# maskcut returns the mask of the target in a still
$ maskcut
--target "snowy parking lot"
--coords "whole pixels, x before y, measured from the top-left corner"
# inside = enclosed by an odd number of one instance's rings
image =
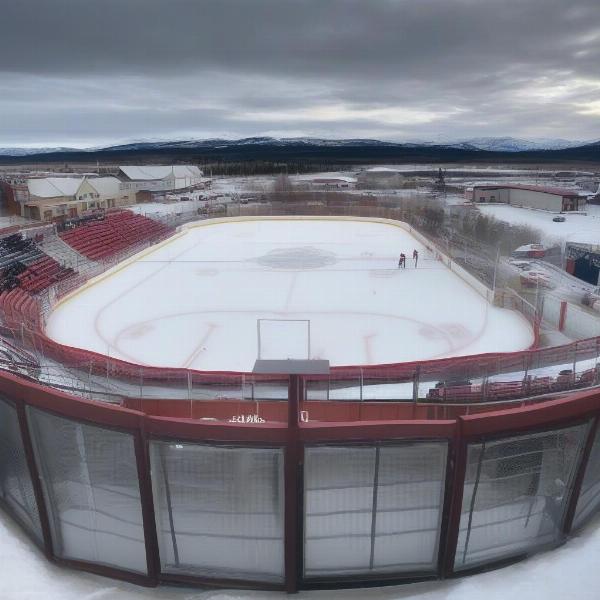
[[[539,230],[542,235],[542,241],[548,244],[561,244],[567,241],[586,241],[583,243],[590,243],[595,242],[600,245],[600,206],[590,205],[586,207],[586,214],[568,213],[562,215],[566,218],[564,222],[554,222],[555,213],[512,206],[496,204],[492,205],[478,204],[477,206],[482,213],[511,224],[525,225]]]

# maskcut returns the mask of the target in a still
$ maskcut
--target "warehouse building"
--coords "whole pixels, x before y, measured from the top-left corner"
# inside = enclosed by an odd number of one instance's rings
[[[27,180],[26,187],[19,188],[19,193],[16,198],[20,205],[21,216],[32,219],[46,221],[53,221],[81,216],[93,210],[114,208],[135,204],[135,194],[125,188],[123,183],[114,177],[85,177],[55,177],[33,178]]]
[[[521,185],[482,185],[473,187],[471,191],[467,191],[467,198],[477,203],[503,203],[521,207],[531,208],[556,212],[580,211],[586,208],[586,197],[581,195],[575,190],[562,189],[558,188]]]
[[[173,165],[169,166],[159,165],[145,165],[141,166],[119,166],[118,175],[127,190],[137,195],[137,202],[160,200],[165,198],[167,192],[188,191],[205,188],[206,183],[203,173],[197,166],[187,165]]]

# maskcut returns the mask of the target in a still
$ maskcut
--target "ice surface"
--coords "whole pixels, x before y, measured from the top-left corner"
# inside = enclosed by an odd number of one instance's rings
[[[310,319],[311,358],[329,359],[332,365],[375,364],[437,358],[486,352],[522,350],[532,344],[532,329],[517,312],[489,306],[476,291],[432,256],[410,233],[397,226],[363,221],[285,219],[232,222],[193,227],[163,246],[141,255],[133,264],[119,268],[58,306],[49,319],[46,332],[55,340],[140,364],[215,370],[251,370],[257,355],[257,319]],[[397,268],[400,251],[407,255],[406,269]],[[412,249],[420,251],[418,268],[413,268]]]

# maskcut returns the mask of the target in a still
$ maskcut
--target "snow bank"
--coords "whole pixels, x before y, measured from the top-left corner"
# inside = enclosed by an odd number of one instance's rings
[[[560,548],[536,556],[514,565],[486,573],[459,579],[381,588],[300,592],[296,597],[300,600],[482,600],[504,600],[511,598],[522,600],[597,600],[600,587],[600,572],[597,567],[600,560],[600,520],[596,520],[581,534]],[[207,590],[163,586],[153,590],[59,567],[47,561],[42,554],[4,513],[0,510],[0,562],[1,566],[0,595],[1,600],[260,600],[284,600],[290,597],[283,593],[255,591]]]

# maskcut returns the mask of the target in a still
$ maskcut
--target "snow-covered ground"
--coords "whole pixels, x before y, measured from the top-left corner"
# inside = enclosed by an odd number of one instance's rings
[[[511,224],[522,224],[539,230],[542,234],[544,243],[560,243],[585,239],[587,244],[595,241],[600,245],[600,206],[590,205],[586,207],[587,215],[581,214],[564,214],[565,222],[554,222],[553,218],[557,215],[546,211],[527,209],[508,205],[490,205],[478,204],[478,208],[484,213]]]
[[[0,217],[0,229],[11,227],[17,225],[21,225],[32,224],[37,222],[20,216],[12,215],[4,215]]]
[[[597,519],[579,535],[560,548],[541,554],[511,566],[486,573],[458,579],[400,586],[364,589],[313,591],[299,593],[296,597],[302,600],[481,600],[504,600],[511,598],[522,600],[597,600],[600,587],[600,572],[597,567],[600,560],[600,521]],[[205,590],[166,586],[150,589],[58,567],[48,562],[38,550],[4,512],[0,511],[0,596],[4,600],[260,600],[283,600],[288,597],[284,593],[235,590]]]
[[[47,333],[58,342],[95,351],[140,364],[215,370],[251,370],[258,353],[258,320],[263,318],[260,340],[262,358],[306,358],[307,323],[291,324],[284,320],[310,320],[310,357],[329,359],[333,365],[373,364],[429,359],[496,351],[516,351],[532,344],[532,330],[519,313],[490,306],[471,286],[432,257],[410,233],[398,226],[357,220],[263,219],[215,224],[205,221],[189,228],[169,242],[144,253],[124,267],[118,267],[61,303],[48,318]],[[406,269],[397,268],[400,251],[407,255]],[[418,268],[413,268],[413,248],[420,252]]]
[[[197,212],[198,208],[203,208],[207,205],[207,201],[202,198],[198,193],[192,195],[190,200],[186,201],[164,202],[151,202],[134,205],[128,208],[131,211],[141,215],[150,217],[186,214],[192,212]]]

